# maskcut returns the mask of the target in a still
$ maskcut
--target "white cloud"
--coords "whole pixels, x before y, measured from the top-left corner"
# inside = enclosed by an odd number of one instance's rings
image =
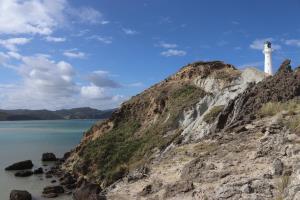
[[[170,49],[170,48],[173,49],[178,47],[178,45],[173,43],[160,42],[158,45],[158,46],[163,48]]]
[[[87,38],[88,39],[94,39],[102,43],[107,44],[111,44],[112,42],[112,37],[105,37],[97,35],[94,35]]]
[[[106,97],[105,92],[103,88],[98,87],[94,85],[89,85],[91,86],[85,86],[81,87],[81,95],[86,98],[91,99],[103,99],[107,98],[107,95]]]
[[[22,57],[23,56],[18,53],[13,51],[9,51],[8,53],[7,51],[7,55],[11,58],[13,58],[19,60],[22,58]]]
[[[82,59],[86,57],[86,54],[83,52],[77,51],[77,49],[72,49],[70,50],[66,50],[63,54],[63,55],[68,57],[71,58],[78,58]]]
[[[224,46],[228,44],[229,44],[229,42],[224,40],[220,40],[222,41],[217,42],[217,46],[223,47]]]
[[[187,54],[186,51],[174,49],[168,49],[168,50],[161,52],[161,55],[166,57],[177,56],[185,56]]]
[[[104,20],[100,22],[102,23],[100,24],[105,25],[110,23],[110,21],[106,20]]]
[[[50,95],[52,96],[63,97],[71,95],[76,91],[76,86],[73,81],[74,75],[75,77],[75,72],[71,64],[64,61],[55,62],[43,56],[38,56],[36,57],[23,57],[22,59],[23,63],[20,67],[18,71],[24,81],[25,91],[28,90],[31,92],[36,93],[36,95],[48,96]]]
[[[283,42],[287,45],[292,46],[296,46],[300,47],[300,40],[298,39],[288,39],[290,40],[286,40]]]
[[[74,9],[70,9],[70,11],[68,12],[72,13],[70,14],[78,18],[80,22],[84,23],[97,24],[101,24],[103,25],[111,23],[107,20],[104,20],[101,12],[91,7],[82,7],[80,8]]]
[[[6,54],[2,52],[0,52],[0,65],[3,65],[9,58],[10,57]]]
[[[110,78],[110,73],[106,71],[102,71],[98,70],[100,71],[95,71],[93,72],[88,76],[88,80],[96,86],[103,88],[117,88],[122,87],[120,86],[122,85],[115,81]]]
[[[250,45],[251,50],[252,49],[259,50],[263,50],[264,46],[264,44],[266,41],[270,41],[271,42],[276,41],[272,38],[265,38],[263,39],[257,39],[253,41]],[[276,50],[282,49],[281,48],[281,46],[277,44],[272,44],[272,48]]]
[[[133,83],[127,84],[128,87],[142,87],[145,85],[141,82],[137,82]]]
[[[122,29],[125,34],[128,35],[135,35],[139,33],[138,31],[132,29],[126,28],[124,28]]]
[[[29,0],[25,1],[15,0],[0,0],[0,34],[35,34],[47,35],[51,34],[56,27],[62,22],[64,21],[64,16],[63,12],[67,4],[67,0],[53,0],[49,1],[39,0]]]
[[[11,51],[17,51],[17,46],[19,45],[23,45],[29,43],[31,39],[25,38],[9,38],[11,39],[0,40],[0,45],[1,45]]]
[[[96,77],[90,76],[88,78],[88,83],[83,83],[79,81],[74,68],[71,64],[64,61],[57,62],[42,54],[28,57],[19,55],[20,57],[21,64],[14,68],[20,77],[20,82],[16,82],[13,84],[0,84],[0,108],[7,109],[25,108],[30,109],[59,109],[64,108],[88,106],[102,109],[116,107],[127,98],[122,95],[116,94],[112,94],[112,88],[116,88],[118,84],[110,79],[110,73],[105,71],[97,71],[92,73]],[[9,59],[8,55],[4,53],[0,53],[0,59]]]
[[[67,0],[28,0],[24,1],[18,0],[0,0],[0,34],[28,34],[51,35],[56,29],[65,25],[70,25],[66,22],[75,22],[94,24],[101,24],[103,25],[111,23],[107,20],[105,20],[101,12],[91,7],[82,7],[76,8],[71,6],[68,2],[72,2]]]
[[[57,37],[47,36],[45,39],[46,41],[51,42],[65,42],[66,40],[66,38],[62,37]]]
[[[241,23],[237,21],[235,21],[230,22],[234,25],[239,25]]]

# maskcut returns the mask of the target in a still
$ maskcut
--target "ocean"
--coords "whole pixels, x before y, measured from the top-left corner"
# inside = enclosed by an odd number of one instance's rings
[[[42,175],[35,175],[25,178],[19,178],[15,177],[13,172],[8,172],[3,169],[7,166],[18,161],[28,160],[32,160],[34,164],[34,168],[42,167],[41,158],[43,152],[51,152],[55,153],[57,157],[62,157],[64,153],[75,147],[79,143],[84,131],[88,130],[97,120],[44,120],[42,121],[8,121],[0,122],[0,200],[8,200],[11,189],[26,190],[30,192],[35,200],[42,200],[41,194],[43,187],[54,184],[50,183],[52,179],[47,179]],[[71,196],[66,195],[55,199],[62,200],[67,200],[72,199]]]

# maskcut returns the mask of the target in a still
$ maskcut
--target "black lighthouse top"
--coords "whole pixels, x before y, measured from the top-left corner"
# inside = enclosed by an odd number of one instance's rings
[[[267,44],[267,47],[270,48],[271,48],[271,42],[270,41],[266,41],[265,44]]]

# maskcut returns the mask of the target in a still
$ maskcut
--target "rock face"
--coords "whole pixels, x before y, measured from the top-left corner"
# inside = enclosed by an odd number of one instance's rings
[[[284,102],[300,95],[300,71],[292,72],[290,64],[290,59],[283,62],[275,76],[269,77],[265,80],[255,85],[255,84],[250,85],[248,89],[235,99],[229,102],[228,106],[224,110],[220,115],[218,121],[216,125],[216,132],[217,132],[224,128],[229,128],[243,123],[244,124],[255,118],[255,111],[259,110],[262,106],[264,104],[268,102]]]
[[[57,159],[54,153],[43,153],[42,156],[42,161],[57,161]]]
[[[5,168],[5,170],[9,171],[10,170],[22,170],[31,169],[33,166],[33,164],[31,160],[25,160],[27,161],[23,161],[15,163]]]
[[[89,177],[89,181],[97,182],[104,191],[100,192],[99,185],[77,184],[74,194],[74,199],[100,198],[100,193],[105,193],[108,199],[210,199],[215,200],[234,199],[285,199],[290,200],[300,198],[298,164],[300,152],[300,130],[299,126],[300,118],[300,70],[293,71],[288,60],[281,65],[276,75],[268,77],[254,69],[247,69],[243,71],[236,70],[233,66],[219,62],[199,62],[187,65],[177,73],[150,88],[126,102],[108,120],[94,126],[87,132],[79,145],[71,153],[63,167],[75,177]],[[272,103],[267,115],[258,115],[262,108]]]
[[[10,194],[10,200],[32,200],[32,197],[30,193],[26,191],[16,190],[12,190]]]

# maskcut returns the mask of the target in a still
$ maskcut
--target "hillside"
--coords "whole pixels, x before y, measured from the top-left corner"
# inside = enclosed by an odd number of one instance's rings
[[[298,163],[299,158],[300,108],[300,70],[293,71],[288,60],[283,63],[275,76],[265,77],[264,73],[251,68],[240,71],[233,66],[219,61],[211,62],[197,62],[183,67],[180,71],[125,102],[110,118],[99,124],[94,125],[84,136],[80,144],[72,151],[71,155],[63,165],[64,170],[71,172],[75,177],[81,177],[100,186],[102,190],[101,194],[110,199],[211,199],[300,199]],[[90,195],[97,195],[92,191],[88,190],[78,183],[78,188],[75,192],[76,196],[81,190],[90,192]]]
[[[28,110],[24,109],[12,110],[0,110],[0,121],[7,121],[28,120],[48,120],[69,119],[104,119],[109,117],[114,110],[115,109],[107,110],[99,110],[86,107],[84,108],[80,108],[66,109],[54,111],[44,110]]]

